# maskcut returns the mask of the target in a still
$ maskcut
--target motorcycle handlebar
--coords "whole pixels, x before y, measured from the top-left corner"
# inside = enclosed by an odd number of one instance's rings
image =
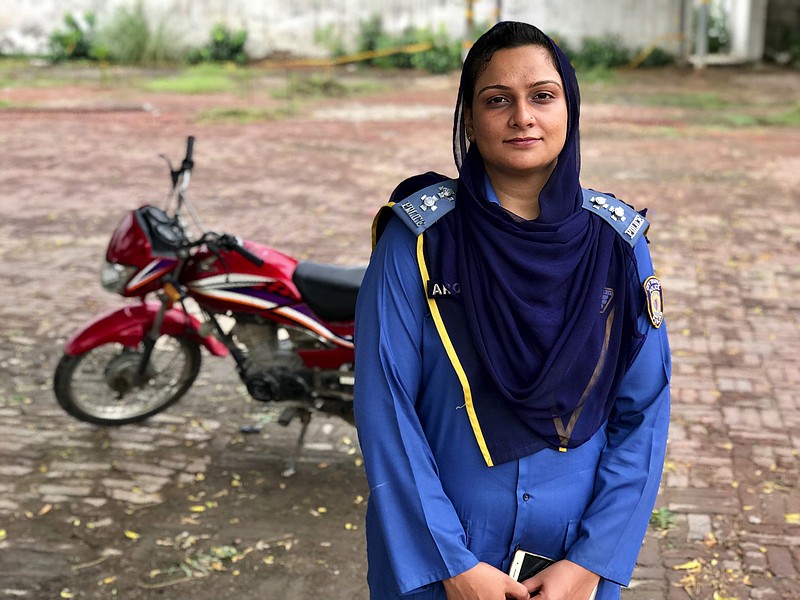
[[[242,245],[239,242],[236,238],[228,234],[224,234],[219,239],[220,245],[235,251],[258,267],[263,266],[264,262],[261,258],[248,250]]]
[[[241,245],[237,243],[230,247],[255,265],[259,267],[263,266],[264,262],[262,259],[251,252]]]
[[[194,136],[188,136],[187,141],[187,148],[185,157],[182,163],[181,170],[184,171],[191,171],[193,167],[193,148],[195,139]]]

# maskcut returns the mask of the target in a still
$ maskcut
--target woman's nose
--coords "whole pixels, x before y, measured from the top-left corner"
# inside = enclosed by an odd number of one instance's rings
[[[534,120],[532,113],[527,105],[523,103],[518,103],[515,108],[512,114],[511,127],[526,128],[533,126]]]

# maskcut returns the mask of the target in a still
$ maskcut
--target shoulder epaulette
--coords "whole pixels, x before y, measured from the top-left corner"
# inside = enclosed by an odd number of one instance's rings
[[[393,204],[391,208],[405,225],[416,235],[420,234],[449,212],[455,207],[457,180],[450,179],[439,182],[420,190]]]
[[[612,196],[587,189],[582,189],[583,195],[583,208],[598,215],[616,230],[616,231],[629,245],[634,246],[637,242],[646,232],[649,226],[647,219],[632,207]]]

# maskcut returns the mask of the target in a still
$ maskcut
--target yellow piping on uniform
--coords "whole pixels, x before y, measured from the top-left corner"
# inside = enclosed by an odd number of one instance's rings
[[[378,234],[377,229],[379,220],[385,209],[390,209],[397,203],[393,202],[388,202],[386,205],[382,206],[376,214],[373,220],[372,225],[371,234],[372,232],[372,250],[374,250],[377,244],[378,239]]]
[[[431,314],[444,347],[462,386],[466,407],[470,422],[479,447],[487,466],[493,466],[493,461],[486,445],[475,411],[472,399],[470,384],[445,327],[444,323],[435,300],[431,298],[427,298]],[[417,258],[424,289],[426,289],[429,278],[428,270],[425,261],[423,247],[424,234],[420,234],[417,240]]]

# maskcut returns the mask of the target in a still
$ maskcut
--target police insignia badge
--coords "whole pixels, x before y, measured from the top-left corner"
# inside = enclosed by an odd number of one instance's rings
[[[656,276],[651,276],[646,279],[643,285],[647,300],[647,308],[651,322],[655,328],[659,328],[663,321],[663,300],[661,284],[660,280]]]

